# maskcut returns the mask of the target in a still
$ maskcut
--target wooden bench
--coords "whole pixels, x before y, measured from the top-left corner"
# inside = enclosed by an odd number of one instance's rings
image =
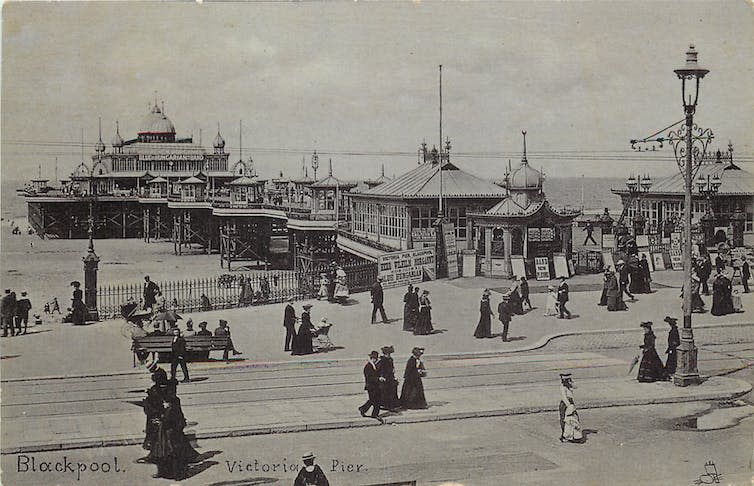
[[[186,336],[187,361],[191,361],[208,357],[210,351],[224,351],[230,347],[230,338],[227,336]],[[174,336],[169,335],[159,336],[154,336],[132,337],[132,350],[134,354],[134,366],[136,366],[137,352],[142,353],[157,353],[159,360],[163,362],[170,361]]]

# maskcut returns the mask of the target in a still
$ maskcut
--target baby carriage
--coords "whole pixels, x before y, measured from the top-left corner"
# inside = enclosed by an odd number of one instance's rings
[[[324,317],[315,330],[314,336],[312,339],[312,344],[314,352],[325,352],[336,348],[329,336],[329,333],[334,323],[329,322]]]

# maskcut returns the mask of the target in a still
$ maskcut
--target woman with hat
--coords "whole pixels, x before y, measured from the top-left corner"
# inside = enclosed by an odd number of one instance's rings
[[[560,373],[561,384],[560,388],[561,396],[561,400],[559,404],[559,415],[561,431],[561,435],[559,439],[562,442],[581,442],[583,438],[578,414],[576,410],[573,394],[574,387],[572,380],[571,373]]]
[[[652,321],[646,321],[641,323],[641,327],[645,329],[644,340],[642,347],[642,355],[637,378],[639,382],[652,382],[666,380],[665,368],[657,353],[655,346],[656,337],[652,329]]]
[[[85,323],[87,311],[83,299],[83,292],[80,288],[80,282],[74,280],[70,285],[74,287],[72,298],[72,307],[71,311],[72,323],[75,325],[80,325]]]
[[[548,284],[548,289],[544,316],[546,317],[558,315],[557,300],[557,295],[554,286]]]
[[[314,353],[312,340],[315,335],[315,328],[311,321],[310,310],[313,306],[310,304],[305,304],[300,319],[300,324],[297,332],[293,339],[291,355],[305,355]]]
[[[419,300],[418,296],[414,291],[413,285],[409,284],[406,293],[403,298],[404,304],[403,331],[413,331],[416,323],[419,307]]]
[[[604,269],[603,278],[603,287],[600,299],[598,306],[607,306],[608,300],[607,294],[611,271],[609,266]]]
[[[722,271],[719,270],[713,282],[713,294],[712,305],[710,313],[715,316],[720,316],[729,314],[734,312],[732,297],[732,286],[731,282]]]
[[[426,290],[423,290],[422,294],[419,298],[419,313],[416,325],[415,325],[413,333],[416,335],[426,335],[431,334],[433,330],[431,312],[431,303],[428,296],[430,291]]]
[[[315,464],[315,456],[310,452],[301,457],[305,466],[300,469],[298,474],[294,482],[294,486],[329,486],[329,483],[324,473],[319,465]]]
[[[670,325],[670,330],[668,336],[668,346],[666,351],[667,357],[665,367],[666,376],[674,375],[677,367],[677,348],[680,344],[680,339],[677,324],[677,319],[666,315],[664,321]]]
[[[421,358],[424,352],[424,348],[415,347],[412,351],[412,355],[407,362],[404,374],[404,382],[400,399],[400,403],[403,408],[410,409],[427,409],[427,404],[424,393],[422,378],[426,376],[426,370]]]
[[[480,306],[480,316],[478,324],[474,333],[474,337],[479,338],[492,338],[491,327],[491,318],[492,312],[489,299],[490,295],[490,291],[486,288],[482,295]]]
[[[606,283],[607,309],[609,311],[624,311],[628,309],[623,299],[623,294],[617,277],[614,272],[610,271],[608,275],[608,279]]]
[[[396,411],[400,406],[397,390],[398,382],[395,377],[394,366],[394,362],[391,356],[395,348],[391,345],[380,348],[383,354],[379,358],[376,365],[381,384],[381,405],[390,411]]]

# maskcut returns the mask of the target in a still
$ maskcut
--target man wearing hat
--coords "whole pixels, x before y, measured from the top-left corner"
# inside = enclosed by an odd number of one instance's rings
[[[666,352],[667,356],[665,367],[665,371],[667,376],[673,375],[675,373],[677,366],[677,349],[680,345],[679,331],[677,325],[677,319],[666,315],[664,321],[668,323],[670,327],[670,330],[668,336],[668,343]]]
[[[27,292],[22,290],[21,295],[21,299],[17,300],[16,309],[16,322],[17,334],[21,334],[21,326],[23,322],[23,334],[27,333],[29,314],[32,307],[30,301],[27,297]]]
[[[203,321],[199,323],[199,328],[200,330],[195,334],[198,336],[212,336],[212,332],[206,329],[208,324],[206,321]]]
[[[298,474],[294,482],[294,486],[329,486],[329,483],[323,471],[315,462],[315,456],[310,452],[301,457],[305,466],[300,469]]]
[[[618,279],[620,287],[621,295],[625,293],[633,302],[635,299],[634,295],[629,291],[629,270],[627,266],[623,260],[619,260],[616,264],[616,268],[619,275]]]
[[[398,382],[395,377],[394,366],[394,362],[391,355],[394,351],[394,347],[390,345],[381,348],[382,354],[379,358],[376,365],[381,384],[381,406],[394,413],[400,407],[397,390]]]
[[[144,277],[145,282],[143,290],[144,309],[151,308],[156,304],[156,296],[159,290],[158,286],[152,281],[151,281],[149,275]]]
[[[180,365],[183,375],[183,382],[190,382],[186,361],[187,361],[186,339],[182,337],[180,329],[176,327],[173,330],[173,339],[171,345],[171,378],[175,380],[177,368]]]
[[[9,332],[11,336],[15,336],[15,332],[13,324],[13,315],[15,303],[12,298],[10,289],[5,289],[5,293],[0,301],[0,323],[2,324],[3,332],[2,337],[7,337]]]
[[[366,417],[369,409],[372,408],[372,412],[371,417],[382,421],[379,417],[380,407],[380,388],[385,379],[379,376],[377,369],[378,354],[377,351],[372,351],[369,356],[369,359],[365,365],[363,370],[365,381],[365,389],[368,394],[368,400],[361,406],[358,409],[362,417]]]
[[[513,312],[511,307],[510,300],[510,295],[507,293],[502,295],[502,301],[498,305],[498,315],[499,319],[503,326],[502,339],[504,342],[508,342],[508,332]]]
[[[286,331],[285,341],[284,346],[284,351],[291,351],[291,348],[295,334],[295,327],[296,317],[295,310],[293,304],[293,298],[288,298],[286,306],[284,312],[284,317],[283,324]]]
[[[374,324],[376,323],[376,314],[379,309],[380,315],[381,313],[382,322],[387,323],[388,321],[383,305],[384,296],[383,292],[382,283],[382,278],[378,277],[376,282],[372,286],[370,290],[371,294],[371,298],[373,306],[371,317],[371,323]]]
[[[566,277],[561,277],[560,281],[561,280],[557,290],[557,297],[559,310],[559,314],[558,318],[562,319],[564,318],[571,319],[571,312],[566,308],[566,304],[569,299],[569,287],[566,281]]]
[[[223,360],[228,361],[228,353],[232,350],[234,356],[242,353],[236,350],[232,341],[231,336],[230,330],[228,324],[226,320],[220,319],[219,322],[219,327],[215,329],[214,335],[218,337],[228,337],[228,344],[224,351]]]
[[[560,385],[561,396],[561,400],[559,404],[559,415],[561,431],[560,441],[565,443],[566,439],[564,436],[566,411],[569,406],[575,407],[575,403],[573,395],[573,391],[574,387],[571,373],[560,373],[561,387]]]

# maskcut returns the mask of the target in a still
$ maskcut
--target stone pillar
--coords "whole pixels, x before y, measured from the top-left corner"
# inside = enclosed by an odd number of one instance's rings
[[[512,243],[512,238],[511,229],[507,227],[503,228],[504,248],[504,264],[503,269],[506,278],[510,278],[513,274],[512,269],[511,257]]]
[[[485,265],[486,267],[485,272],[486,276],[490,276],[492,272],[492,257],[491,253],[492,247],[492,238],[493,228],[489,226],[483,227],[485,238]]]

